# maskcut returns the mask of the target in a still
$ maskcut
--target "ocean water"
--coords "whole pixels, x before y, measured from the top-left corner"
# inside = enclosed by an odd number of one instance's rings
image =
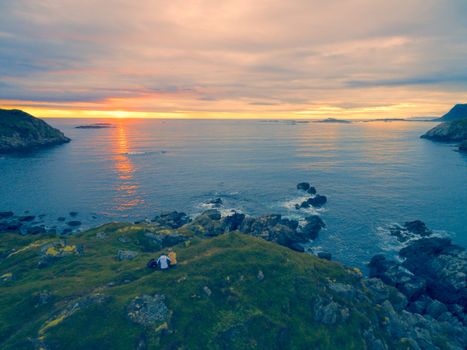
[[[224,201],[224,210],[236,209],[251,215],[278,213],[299,219],[314,212],[320,214],[328,226],[311,245],[311,249],[331,251],[335,259],[356,266],[362,266],[376,253],[394,254],[400,246],[386,234],[388,225],[418,219],[423,221],[438,234],[451,237],[457,243],[467,247],[467,156],[455,151],[455,146],[422,140],[418,137],[435,124],[424,122],[357,122],[350,124],[299,123],[281,121],[199,120],[105,120],[49,119],[48,123],[59,128],[74,141],[68,144],[19,156],[0,156],[0,210],[46,214],[44,221],[50,225],[57,224],[56,218],[76,210],[84,228],[110,221],[129,221],[153,216],[160,211],[181,210],[194,215],[206,208],[205,201],[219,197]],[[298,211],[293,207],[304,195],[295,189],[296,183],[307,180],[329,199],[327,205],[321,210]],[[76,129],[75,125],[110,121],[115,127],[107,129]]]

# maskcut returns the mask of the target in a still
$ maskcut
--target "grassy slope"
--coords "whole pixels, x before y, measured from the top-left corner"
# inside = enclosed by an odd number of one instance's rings
[[[135,349],[140,339],[146,339],[149,348],[184,349],[236,349],[273,348],[364,349],[361,333],[372,319],[376,324],[377,310],[370,305],[347,300],[339,300],[351,310],[349,321],[339,325],[327,326],[314,322],[313,305],[318,295],[331,295],[326,287],[327,279],[359,285],[359,277],[353,272],[335,263],[327,262],[305,254],[300,254],[278,245],[237,233],[227,234],[208,240],[194,239],[176,247],[179,260],[179,268],[168,271],[151,271],[145,268],[146,261],[158,253],[149,251],[144,236],[144,226],[117,224],[112,224],[69,238],[68,244],[84,245],[84,254],[63,257],[46,268],[38,269],[39,245],[47,241],[56,241],[56,237],[37,238],[14,235],[3,235],[0,241],[0,275],[13,272],[15,280],[0,283],[0,348],[5,349],[33,349],[31,340],[42,336],[49,349]],[[138,294],[165,294],[168,307],[173,312],[166,331],[143,328],[127,319],[127,306]],[[110,297],[108,301],[83,308],[62,320],[60,312],[80,297],[98,292]],[[118,249],[140,250],[140,255],[132,261],[118,261],[115,257]],[[52,293],[52,301],[44,305],[38,304],[38,294],[45,289]],[[7,258],[13,247],[23,246],[23,250]],[[121,243],[117,238],[122,235],[132,239],[131,243]],[[102,239],[96,238],[96,233],[105,231],[108,235]],[[209,296],[202,290],[206,285],[213,293]],[[257,276],[260,269],[266,278],[260,281]]]

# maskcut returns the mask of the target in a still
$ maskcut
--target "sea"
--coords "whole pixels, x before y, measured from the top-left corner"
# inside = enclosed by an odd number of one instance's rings
[[[82,230],[112,221],[134,221],[153,217],[161,212],[176,210],[195,215],[210,207],[209,200],[221,198],[223,203],[221,209],[224,215],[234,210],[253,216],[276,213],[299,220],[314,214],[320,215],[326,224],[318,239],[308,244],[310,251],[331,251],[334,260],[353,266],[364,267],[373,255],[379,253],[394,256],[403,245],[388,233],[390,226],[418,219],[426,223],[437,235],[450,238],[457,244],[467,247],[467,155],[457,152],[455,145],[431,142],[419,136],[437,124],[420,121],[390,121],[354,122],[347,124],[276,120],[173,120],[151,119],[46,119],[48,123],[61,130],[72,139],[70,143],[25,154],[0,156],[0,209],[45,216],[41,218],[48,226],[65,225],[56,218],[69,216],[70,211],[79,213],[75,219],[82,222]],[[295,209],[295,205],[307,198],[296,187],[296,183],[305,181],[315,186],[319,194],[327,196],[328,202],[323,208]],[[75,126],[100,122],[113,124],[111,128],[93,129],[79,129]]]

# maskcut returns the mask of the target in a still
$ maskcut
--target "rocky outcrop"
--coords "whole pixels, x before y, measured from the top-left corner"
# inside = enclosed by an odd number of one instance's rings
[[[394,224],[389,227],[389,233],[400,241],[405,242],[411,239],[430,236],[433,232],[427,228],[423,222],[419,220],[407,222],[403,225]]]
[[[442,122],[449,121],[467,119],[467,104],[457,104],[446,114],[442,117],[436,120],[440,121],[444,121]]]
[[[70,141],[62,132],[50,126],[42,120],[34,117],[20,110],[8,110],[0,109],[0,153],[4,153],[27,150],[66,143]]]
[[[424,134],[421,138],[429,139],[434,141],[449,142],[459,142],[467,140],[467,120],[456,120],[443,123],[435,127]]]
[[[128,306],[127,309],[128,318],[132,321],[146,327],[154,327],[159,325],[162,323],[167,322],[170,316],[170,311],[165,302],[165,295],[157,294],[153,296],[147,295],[142,295],[134,298]]]

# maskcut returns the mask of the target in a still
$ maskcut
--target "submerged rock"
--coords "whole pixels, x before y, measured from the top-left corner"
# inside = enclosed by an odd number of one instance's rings
[[[296,186],[298,190],[306,191],[310,189],[311,185],[310,184],[306,182],[301,182],[303,183],[298,183],[297,186]]]

